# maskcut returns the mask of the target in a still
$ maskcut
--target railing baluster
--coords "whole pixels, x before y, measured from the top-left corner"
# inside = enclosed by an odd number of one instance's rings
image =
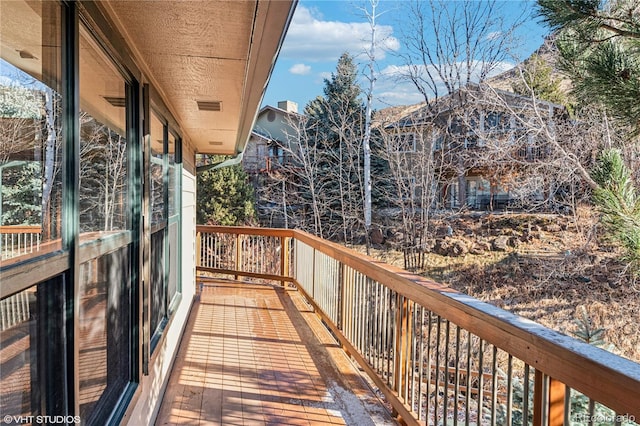
[[[440,316],[437,316],[436,341],[436,346],[435,359],[436,363],[435,368],[435,380],[434,403],[434,424],[439,424],[438,419],[439,419],[438,414],[439,409],[438,398],[439,393],[440,364],[440,351],[441,329],[441,320]]]
[[[455,362],[454,375],[455,373],[454,382],[454,390],[453,413],[453,422],[454,426],[457,426],[458,422],[458,397],[460,382],[460,337],[461,333],[460,328],[456,326],[455,349]]]
[[[445,355],[444,376],[443,405],[443,421],[446,425],[448,419],[449,385],[449,375],[448,371],[449,367],[449,360],[450,338],[450,320],[446,320],[445,335]]]
[[[478,358],[478,365],[477,369],[478,373],[478,386],[477,409],[477,424],[481,424],[482,422],[484,403],[483,404],[484,378],[484,367],[483,363],[484,359],[485,341],[479,338],[479,342],[478,343],[479,347]],[[467,425],[469,421],[469,414],[467,414]],[[470,340],[471,340],[471,335],[469,336]]]
[[[418,355],[417,344],[419,326],[415,323],[417,322],[416,304],[412,304],[411,326],[412,330],[411,335],[411,355],[410,372],[411,376],[410,383],[410,399],[410,407],[415,411],[414,405],[415,401],[416,366],[417,362],[416,356]]]
[[[420,329],[419,340],[420,350],[419,348],[418,367],[418,401],[416,411],[418,420],[423,419],[422,411],[423,399],[423,387],[424,365],[424,331],[425,311],[424,307],[420,306],[419,309],[419,322],[418,322]]]
[[[491,370],[492,378],[492,386],[491,409],[491,424],[496,426],[497,390],[498,385],[497,380],[497,368],[498,359],[497,361],[498,351],[497,347],[493,344],[492,371]]]
[[[403,347],[404,359],[402,375],[405,401],[409,401],[409,384],[408,375],[411,368],[410,363],[411,359],[412,337],[412,320],[411,316],[412,310],[412,302],[407,298],[403,297],[403,307],[404,321],[403,328],[404,332]]]
[[[471,400],[472,384],[472,368],[471,364],[472,352],[472,335],[467,331],[467,344],[466,351],[467,355],[466,362],[466,387],[465,410],[465,425],[469,425],[470,411]],[[478,416],[481,416],[481,411],[478,411]],[[478,375],[481,376],[481,371]]]
[[[429,423],[430,415],[431,389],[432,363],[432,333],[433,315],[431,311],[428,311],[428,316],[427,320],[428,324],[427,337],[427,352],[426,356],[427,362],[427,377],[426,396],[425,419],[427,423]]]
[[[566,389],[565,397],[564,416],[565,416],[564,420],[564,424],[566,425],[570,425],[571,421],[571,396],[572,390],[571,388],[567,386]]]
[[[511,354],[509,354],[507,364],[507,424],[510,425],[512,424],[513,387],[513,383],[512,379],[513,375],[513,358]]]
[[[529,389],[530,381],[530,366],[526,363],[524,366],[523,395],[523,409],[522,407],[523,415],[523,422],[525,426],[529,424],[528,418],[529,418],[528,412],[529,414],[529,401],[530,393]]]

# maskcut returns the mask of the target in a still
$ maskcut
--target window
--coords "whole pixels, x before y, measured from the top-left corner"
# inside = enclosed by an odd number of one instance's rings
[[[402,133],[394,136],[394,142],[395,148],[397,152],[416,152],[416,133]]]
[[[151,222],[152,228],[165,223],[166,219],[164,191],[164,134],[165,128],[163,123],[158,116],[152,113],[150,125],[150,150],[151,154],[150,159],[150,189]]]
[[[489,112],[485,115],[484,126],[485,131],[498,130],[502,130],[502,120],[503,114],[499,112]]]
[[[116,408],[124,392],[132,381],[134,351],[131,342],[134,331],[132,313],[132,249],[131,238],[132,216],[129,168],[132,136],[129,132],[131,120],[131,85],[94,39],[87,28],[81,25],[79,44],[80,136],[79,210],[80,244],[92,248],[80,251],[84,254],[79,270],[77,334],[79,391],[77,397],[83,424],[101,424]]]
[[[445,139],[444,135],[440,134],[435,134],[433,140],[433,147],[434,151],[436,151],[441,150],[444,144]]]
[[[82,30],[80,40],[80,182],[79,188],[80,226],[81,233],[90,233],[85,238],[94,240],[95,233],[108,234],[129,229],[128,203],[127,120],[127,93],[125,80],[89,35],[86,30]]]
[[[167,153],[168,163],[168,213],[169,217],[175,216],[178,212],[179,208],[177,195],[179,191],[177,187],[178,181],[176,161],[176,138],[172,133],[168,133],[168,149]]]
[[[179,188],[181,176],[180,157],[180,142],[173,133],[169,132],[168,137],[168,205],[169,215],[168,238],[168,262],[167,291],[167,302],[168,314],[171,314],[171,310],[172,302],[179,291],[180,261],[180,237],[179,239],[181,205]]]
[[[151,340],[150,345],[152,352],[160,337],[171,311],[172,302],[179,292],[180,252],[180,193],[179,188],[181,176],[180,141],[167,125],[165,120],[152,112],[150,124],[150,202],[152,231],[151,240],[150,320]]]
[[[0,330],[0,358],[2,362],[0,370],[0,412],[4,416],[59,415],[65,413],[64,399],[64,380],[62,367],[64,360],[63,320],[64,306],[64,292],[62,286],[62,278],[58,278],[32,286],[0,301],[1,325]]]
[[[131,310],[130,289],[129,251],[127,246],[83,264],[80,269],[79,336],[79,379],[80,383],[79,394],[80,416],[85,424],[91,424],[107,417],[115,405],[131,379],[130,374],[131,367],[129,354],[131,341],[129,331],[131,327],[130,308]]]
[[[0,1],[0,268],[8,267],[41,253],[53,251],[61,247],[62,223],[62,148],[63,144],[61,82],[61,6],[56,2]]]
[[[416,196],[416,181],[415,177],[402,177],[400,184],[400,198],[404,201],[413,200]]]

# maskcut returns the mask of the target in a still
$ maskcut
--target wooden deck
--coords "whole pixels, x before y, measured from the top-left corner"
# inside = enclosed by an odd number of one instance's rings
[[[193,307],[156,423],[160,425],[250,425],[274,424],[303,425],[387,425],[395,422],[338,345],[309,307],[298,292],[285,290],[277,286],[222,281],[205,285]]]

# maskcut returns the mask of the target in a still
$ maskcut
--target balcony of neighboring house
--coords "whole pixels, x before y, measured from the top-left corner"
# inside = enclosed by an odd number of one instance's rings
[[[192,424],[199,422],[218,424],[387,424],[397,421],[408,424],[530,424],[535,425],[590,424],[635,425],[640,416],[640,365],[566,336],[420,276],[374,260],[346,248],[296,230],[198,226],[196,243],[197,283],[199,289],[156,424]]]

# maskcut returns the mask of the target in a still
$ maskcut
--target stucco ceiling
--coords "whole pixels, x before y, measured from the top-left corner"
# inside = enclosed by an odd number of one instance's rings
[[[243,150],[248,138],[285,32],[292,15],[296,0],[243,0],[224,1],[216,0],[188,1],[137,1],[115,0],[103,5],[121,31],[145,73],[156,88],[182,128],[183,136],[201,153],[234,154]],[[221,111],[201,111],[197,101],[220,101]]]

